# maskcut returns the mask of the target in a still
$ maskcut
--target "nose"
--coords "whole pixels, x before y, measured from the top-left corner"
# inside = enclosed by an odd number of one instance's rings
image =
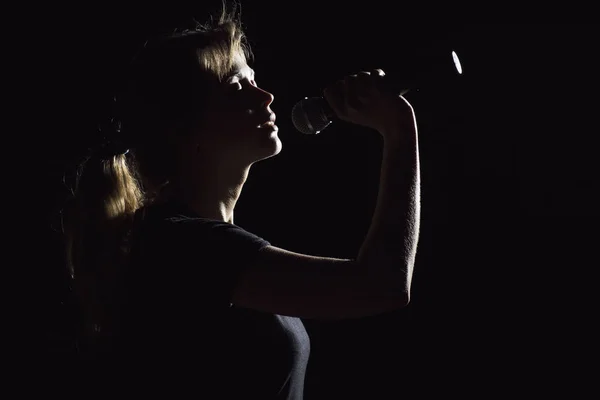
[[[259,98],[262,106],[266,108],[267,107],[274,101],[274,95],[271,93],[265,90],[258,87],[256,87],[258,95]]]

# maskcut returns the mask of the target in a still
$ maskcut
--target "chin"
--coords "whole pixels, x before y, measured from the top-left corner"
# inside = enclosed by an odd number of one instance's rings
[[[263,140],[260,145],[260,152],[256,161],[258,161],[273,157],[277,155],[281,152],[283,146],[281,141],[276,133],[268,138]]]
[[[278,135],[278,131],[274,131],[268,136],[261,138],[260,146],[265,152],[269,153],[268,157],[276,155],[280,153],[282,149],[282,143]]]
[[[274,144],[273,148],[273,152],[272,156],[278,155],[281,151],[283,147],[283,145],[280,139],[276,134],[275,137],[273,139]]]

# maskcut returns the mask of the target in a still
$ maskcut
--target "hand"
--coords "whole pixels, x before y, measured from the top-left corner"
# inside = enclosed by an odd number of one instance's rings
[[[379,68],[370,72],[364,71],[347,76],[326,88],[323,93],[330,106],[339,118],[348,122],[375,129],[386,139],[397,139],[397,136],[416,128],[414,113],[411,105],[405,98],[397,94],[393,94],[387,87],[384,78],[385,73]]]

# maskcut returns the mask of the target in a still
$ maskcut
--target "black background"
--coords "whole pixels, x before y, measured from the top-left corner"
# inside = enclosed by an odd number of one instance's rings
[[[318,95],[329,82],[363,69],[382,68],[388,75],[428,69],[439,78],[405,95],[415,108],[419,126],[422,175],[422,225],[411,304],[403,310],[370,318],[338,322],[304,321],[313,344],[306,384],[306,399],[345,398],[391,398],[435,392],[474,394],[485,399],[502,391],[523,390],[533,394],[586,390],[595,360],[593,270],[600,265],[597,258],[599,210],[597,99],[598,87],[597,26],[581,24],[484,24],[418,21],[400,17],[392,4],[373,0],[369,9],[349,2],[246,2],[241,14],[257,60],[253,63],[259,85],[272,92],[284,151],[254,166],[236,210],[235,222],[282,248],[319,255],[354,258],[368,228],[377,193],[381,141],[377,133],[337,121],[317,136],[306,136],[294,131],[289,114],[294,103],[305,96]],[[32,299],[36,310],[31,347],[59,362],[73,362],[70,299],[59,246],[56,215],[66,194],[61,178],[81,155],[87,137],[107,114],[120,69],[148,36],[206,16],[204,6],[178,10],[147,6],[130,11],[93,7],[64,15],[38,53],[44,55],[40,76],[44,82],[38,116],[44,127],[38,142],[41,156],[31,156],[27,164],[36,168],[34,231],[40,234],[39,247],[25,255],[42,256],[43,262],[33,262]],[[465,72],[457,79],[443,79],[445,71],[428,64],[428,55],[450,51],[457,51]]]

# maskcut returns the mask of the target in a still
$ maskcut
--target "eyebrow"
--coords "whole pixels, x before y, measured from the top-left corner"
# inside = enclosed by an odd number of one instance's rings
[[[232,75],[227,79],[229,80],[235,77],[242,78],[243,76],[243,72],[245,71],[249,71],[250,78],[253,79],[255,78],[255,72],[252,68],[248,67],[246,67],[239,70],[238,70]]]

